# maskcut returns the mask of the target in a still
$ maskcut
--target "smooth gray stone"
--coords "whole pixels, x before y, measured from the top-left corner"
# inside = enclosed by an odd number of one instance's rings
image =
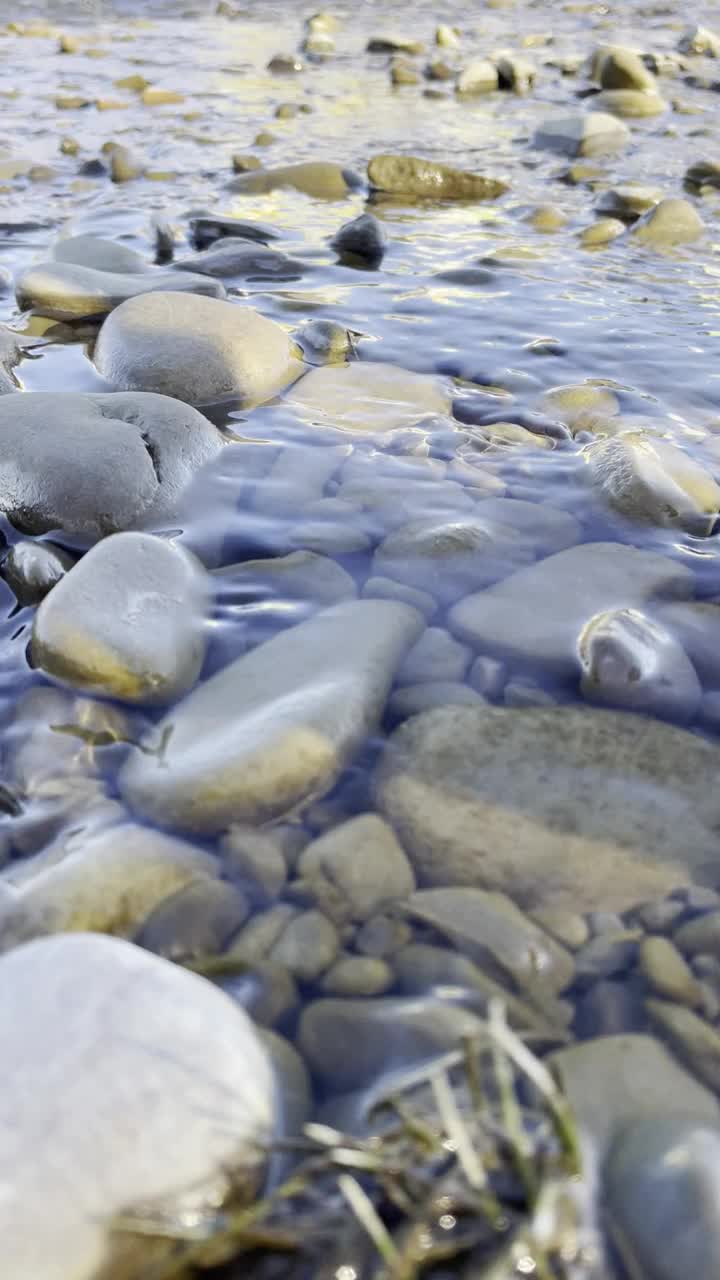
[[[263,194],[283,188],[291,188],[315,198],[333,200],[343,198],[362,185],[361,179],[350,170],[334,163],[324,162],[302,162],[274,169],[254,171],[240,175],[227,184],[227,190],[241,194]]]
[[[692,956],[698,954],[710,954],[720,959],[720,911],[711,910],[682,924],[674,931],[673,938],[676,945],[685,953]]]
[[[472,657],[471,650],[454,639],[443,627],[428,627],[422,634],[407,656],[397,676],[398,684],[412,685],[429,681],[461,681],[466,673]]]
[[[151,266],[141,253],[125,245],[88,234],[81,234],[56,241],[50,248],[50,256],[54,262],[72,263],[97,270],[119,274],[135,274],[150,270]]]
[[[162,759],[137,752],[122,770],[121,787],[131,807],[160,823],[211,834],[238,820],[259,823],[282,816],[328,791],[347,762],[377,726],[397,667],[424,626],[420,615],[409,606],[382,601],[353,601],[337,605],[278,635],[220,671],[174,708],[151,736],[170,731]]]
[[[316,898],[336,920],[366,920],[390,902],[406,898],[416,887],[415,877],[407,856],[390,826],[375,813],[365,813],[339,824],[308,844],[300,855],[297,870]]]
[[[651,246],[664,247],[693,243],[705,234],[706,226],[696,209],[688,200],[675,197],[670,197],[661,201],[635,224],[630,233],[634,239]]]
[[[305,264],[273,249],[232,237],[215,243],[211,246],[185,259],[174,261],[173,270],[203,274],[217,278],[241,277],[249,280],[266,279],[296,279],[307,269]]]
[[[673,444],[638,431],[624,431],[588,445],[583,451],[590,483],[610,508],[624,518],[642,523],[679,529],[697,536],[711,535],[720,508],[720,489],[710,471]]]
[[[720,749],[682,729],[628,713],[573,707],[513,710],[486,706],[440,708],[407,721],[391,736],[374,778],[377,806],[396,829],[422,883],[439,886],[464,885],[504,891],[523,906],[552,905],[557,908],[621,910],[663,896],[688,880],[715,884],[717,876],[717,831],[720,820],[720,800],[713,782],[720,764]]]
[[[667,1100],[673,1111],[642,1118],[623,1131],[614,1145],[605,1168],[604,1181],[609,1230],[630,1275],[642,1276],[644,1280],[686,1280],[690,1277],[714,1277],[720,1255],[720,1125],[712,1125],[684,1115],[672,1094]]]
[[[38,607],[33,624],[31,651],[32,663],[62,683],[92,694],[151,705],[167,705],[188,691],[197,680],[205,655],[206,641],[203,626],[210,601],[207,573],[194,557],[173,543],[146,533],[126,532],[102,540],[80,560]]]
[[[642,607],[653,598],[680,599],[693,595],[694,577],[687,567],[659,554],[616,543],[586,543],[559,553],[520,571],[482,593],[467,596],[451,609],[448,620],[453,633],[485,654],[526,666],[540,668],[555,676],[573,680],[578,676],[577,634],[587,619],[609,608]],[[552,600],[552,610],[546,606]]]
[[[700,706],[702,691],[695,669],[681,646],[669,631],[636,609],[617,609],[598,614],[586,624],[578,638],[578,655],[581,668],[581,690],[587,701],[602,705],[623,707],[685,723],[694,718]]]
[[[483,500],[478,512],[482,518],[492,519],[524,536],[540,555],[549,555],[566,549],[581,541],[582,533],[580,523],[573,515],[544,503],[527,502],[519,499],[490,497]]]
[[[386,252],[388,237],[383,224],[371,213],[365,213],[342,225],[330,241],[331,246],[341,259],[347,257],[360,259],[372,265],[378,265]]]
[[[703,1123],[717,1124],[720,1120],[720,1110],[715,1096],[681,1067],[673,1055],[652,1035],[623,1034],[599,1037],[553,1052],[546,1063],[557,1075],[567,1098],[583,1130],[592,1144],[591,1157],[597,1167],[603,1160],[614,1140],[628,1125],[646,1116],[651,1124],[667,1117],[669,1106],[676,1113]]]
[[[206,249],[219,240],[234,237],[263,244],[279,238],[280,233],[268,225],[227,216],[215,216],[209,214],[190,217],[191,238],[194,246],[198,251]]]
[[[312,1073],[328,1091],[339,1093],[373,1083],[383,1072],[419,1064],[458,1046],[463,1036],[477,1034],[483,1025],[476,1016],[466,1010],[431,997],[414,997],[390,997],[365,1000],[323,999],[313,1002],[306,1007],[300,1021],[297,1045]]]
[[[388,703],[387,713],[391,721],[404,720],[431,709],[453,705],[480,706],[485,704],[485,698],[474,689],[458,681],[444,680],[433,680],[401,687],[394,691]]]
[[[134,941],[147,950],[177,962],[217,955],[244,923],[250,910],[247,900],[240,890],[223,880],[205,877],[189,884],[163,900],[152,910],[134,936]]]
[[[609,47],[600,60],[597,77],[602,88],[608,90],[616,90],[631,89],[643,91],[654,91],[657,83],[654,76],[648,69],[640,56],[632,50],[621,46]]]
[[[318,606],[329,605],[356,598],[357,586],[351,575],[334,560],[311,551],[295,551],[285,556],[267,559],[246,561],[226,566],[214,571],[219,590],[226,588],[238,590],[249,599],[298,599]]]
[[[214,1210],[235,1185],[251,1197],[263,1168],[257,1149],[271,1138],[276,1121],[273,1072],[252,1023],[238,1006],[203,979],[123,941],[94,935],[47,938],[22,946],[0,959],[0,1009],[2,1081],[0,1162],[4,1191],[0,1212],[4,1280],[92,1280],[106,1269],[112,1271],[113,1243],[109,1232],[113,1219],[137,1206],[160,1203],[169,1214]],[[141,1268],[148,1244],[140,1237],[136,1267]]]
[[[60,580],[75,563],[75,559],[61,548],[45,542],[20,541],[11,546],[2,565],[2,575],[14,593],[21,606],[37,604]]]
[[[183,292],[221,298],[226,295],[223,285],[203,275],[178,275],[171,271],[158,271],[144,273],[112,272],[68,262],[51,262],[28,267],[19,277],[16,284],[16,299],[21,310],[31,310],[37,314],[60,320],[90,319],[107,315],[126,300],[150,293]]]
[[[540,125],[535,135],[534,146],[560,152],[569,156],[591,156],[611,154],[623,149],[630,141],[630,132],[625,122],[608,113],[591,111],[587,113],[577,112],[547,120]]]
[[[455,887],[417,890],[401,906],[410,918],[421,921],[447,937],[451,943],[481,967],[512,981],[520,993],[543,990],[558,994],[572,983],[575,970],[573,958],[564,948],[520,910],[508,896],[469,887]]]
[[[0,482],[0,509],[19,531],[35,535],[59,529],[94,541],[116,531],[176,522],[193,477],[222,450],[224,440],[216,428],[197,411],[168,397],[150,394],[35,393],[0,399],[0,449],[4,458]]]
[[[685,602],[660,602],[653,604],[649,612],[673,633],[686,652],[703,683],[715,689],[720,688],[720,645],[716,642],[720,631],[720,608],[717,604],[705,601],[689,601]]]
[[[452,603],[471,592],[487,587],[511,575],[513,571],[532,562],[536,558],[532,546],[517,532],[494,519],[484,517],[482,502],[477,509],[478,514],[461,514],[456,518],[420,517],[400,526],[389,534],[375,552],[372,569],[375,575],[395,579],[408,585],[431,593],[442,603]]]
[[[702,1017],[685,1006],[660,999],[646,999],[645,1008],[654,1026],[668,1042],[673,1051],[695,1077],[717,1093],[720,1088],[720,1032]]]
[[[299,376],[304,369],[291,338],[279,325],[250,308],[214,299],[160,292],[128,300],[104,322],[93,354],[97,370],[117,389],[151,391],[171,395],[192,404],[206,404],[237,398],[246,407],[270,398]],[[173,280],[184,278],[173,274]]]

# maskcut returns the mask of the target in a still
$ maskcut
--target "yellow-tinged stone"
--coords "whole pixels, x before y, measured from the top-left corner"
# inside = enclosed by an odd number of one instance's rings
[[[172,90],[149,86],[143,90],[141,97],[143,104],[149,106],[171,104],[175,104],[184,102],[184,95]]]

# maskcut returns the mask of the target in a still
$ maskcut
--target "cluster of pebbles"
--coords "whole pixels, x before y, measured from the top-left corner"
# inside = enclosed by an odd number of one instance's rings
[[[67,135],[59,151],[80,187],[58,191],[55,211],[99,183],[119,204],[106,236],[54,218],[29,256],[20,220],[8,220],[7,324],[0,331],[0,504],[8,625],[3,635],[3,783],[0,794],[1,1229],[5,1280],[143,1280],[143,1246],[116,1260],[115,1218],[141,1205],[186,1218],[263,1187],[268,1144],[317,1118],[353,1135],[372,1133],[371,1106],[394,1081],[482,1032],[493,1001],[556,1075],[576,1112],[596,1203],[610,1243],[608,1274],[666,1280],[715,1274],[720,1248],[720,607],[715,530],[720,513],[720,418],[705,410],[689,423],[615,378],[554,376],[566,353],[560,338],[538,336],[524,348],[543,376],[507,368],[482,377],[453,336],[443,349],[400,361],[349,315],[321,314],[312,281],[391,285],[395,254],[408,287],[402,216],[411,210],[415,235],[436,207],[497,216],[507,201],[535,237],[570,236],[580,252],[632,254],[691,273],[706,265],[720,187],[720,158],[689,156],[680,190],[606,176],[645,126],[692,110],[681,91],[718,101],[720,36],[696,24],[653,49],[606,43],[555,54],[551,38],[486,49],[464,22],[431,24],[434,43],[371,31],[359,59],[381,71],[387,94],[460,112],[491,96],[534,103],[521,157],[558,159],[562,184],[586,203],[574,216],[553,204],[517,205],[521,171],[373,146],[359,165],[313,158],[266,165],[242,152],[181,218],[149,217],[148,184],[168,178],[114,139],[91,158]],[[467,265],[434,271],[431,291],[461,290],[481,346],[508,277],[542,257],[508,241]],[[134,71],[92,94],[58,92],[57,111],[185,109],[186,95]],[[343,21],[320,13],[307,20],[299,50],[273,55],[268,74],[295,82],[342,57]],[[2,42],[50,41],[52,60],[102,60],[102,38],[13,21]],[[66,180],[9,152],[0,163],[10,193]],[[293,219],[324,209],[320,249],[279,216],[289,192]],[[220,0],[215,35],[242,30],[244,15]],[[541,86],[550,75],[563,86],[565,108],[549,110]],[[276,109],[278,123],[310,115],[296,100]],[[133,244],[113,229],[127,213]],[[277,223],[255,216],[277,202]],[[140,211],[122,203],[136,185]]]

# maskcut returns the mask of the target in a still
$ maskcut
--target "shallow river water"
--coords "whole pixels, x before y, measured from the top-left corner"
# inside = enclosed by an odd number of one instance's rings
[[[0,1027],[16,1041],[0,1134],[0,1182],[11,1188],[0,1226],[10,1240],[8,1280],[155,1280],[221,1261],[223,1277],[573,1276],[576,1280],[709,1280],[720,1268],[720,157],[720,27],[716,6],[623,2],[357,3],[317,17],[301,3],[172,3],[144,0],[0,4],[0,532]],[[273,1062],[272,1102],[254,1137],[292,1139],[312,1120],[335,1127],[309,1133],[335,1152],[316,1201],[220,1254],[155,1255],[155,1229],[113,1262],[106,1224],[137,1200],[170,1205],[171,1234],[199,1236],[183,1191],[198,1182],[202,1213],[228,1196],[227,1169],[247,1159],[258,1035]],[[23,980],[34,1000],[44,949],[77,933],[111,934],[195,972],[231,997],[206,1024],[189,991],[131,1011],[110,953],[46,953],[57,978],[24,1026]],[[369,1159],[389,1125],[372,1108],[397,1092],[445,1136],[426,1167],[406,1132],[400,1158],[424,1171],[401,1185]],[[451,1076],[459,1103],[416,1074],[489,1033],[492,1040],[515,1057],[514,1112],[499,1059],[480,1056],[490,1120],[477,1120],[471,1078]],[[237,1114],[218,1101],[226,1040],[214,1039],[213,1018],[241,1006],[251,1018]],[[544,1065],[576,1113],[583,1169],[551,1162],[563,1140],[542,1115]],[[491,1229],[473,1165],[453,1124],[460,1108],[504,1210]],[[180,1072],[145,1087],[146,1065],[120,1057],[135,1034]],[[192,1130],[182,1104],[210,1127],[193,1149],[158,1155],[168,1135]],[[290,1171],[288,1154],[273,1157],[267,1190]],[[192,1083],[217,1062],[214,1095]],[[469,191],[467,174],[499,180],[495,189]],[[335,1175],[343,1162],[362,1171],[351,1188]],[[340,1133],[371,1145],[337,1155]],[[362,1223],[361,1184],[380,1216]],[[351,249],[338,231],[365,215]],[[141,1131],[153,1156],[132,1151]]]

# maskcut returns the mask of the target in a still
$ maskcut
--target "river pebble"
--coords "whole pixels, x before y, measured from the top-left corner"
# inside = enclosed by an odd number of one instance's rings
[[[225,290],[221,284],[199,274],[176,275],[166,271],[133,274],[128,271],[112,272],[70,262],[50,262],[28,268],[16,281],[16,296],[19,308],[52,318],[74,320],[106,316],[126,300],[153,293],[166,294],[170,291],[205,295],[215,298],[224,298]]]

